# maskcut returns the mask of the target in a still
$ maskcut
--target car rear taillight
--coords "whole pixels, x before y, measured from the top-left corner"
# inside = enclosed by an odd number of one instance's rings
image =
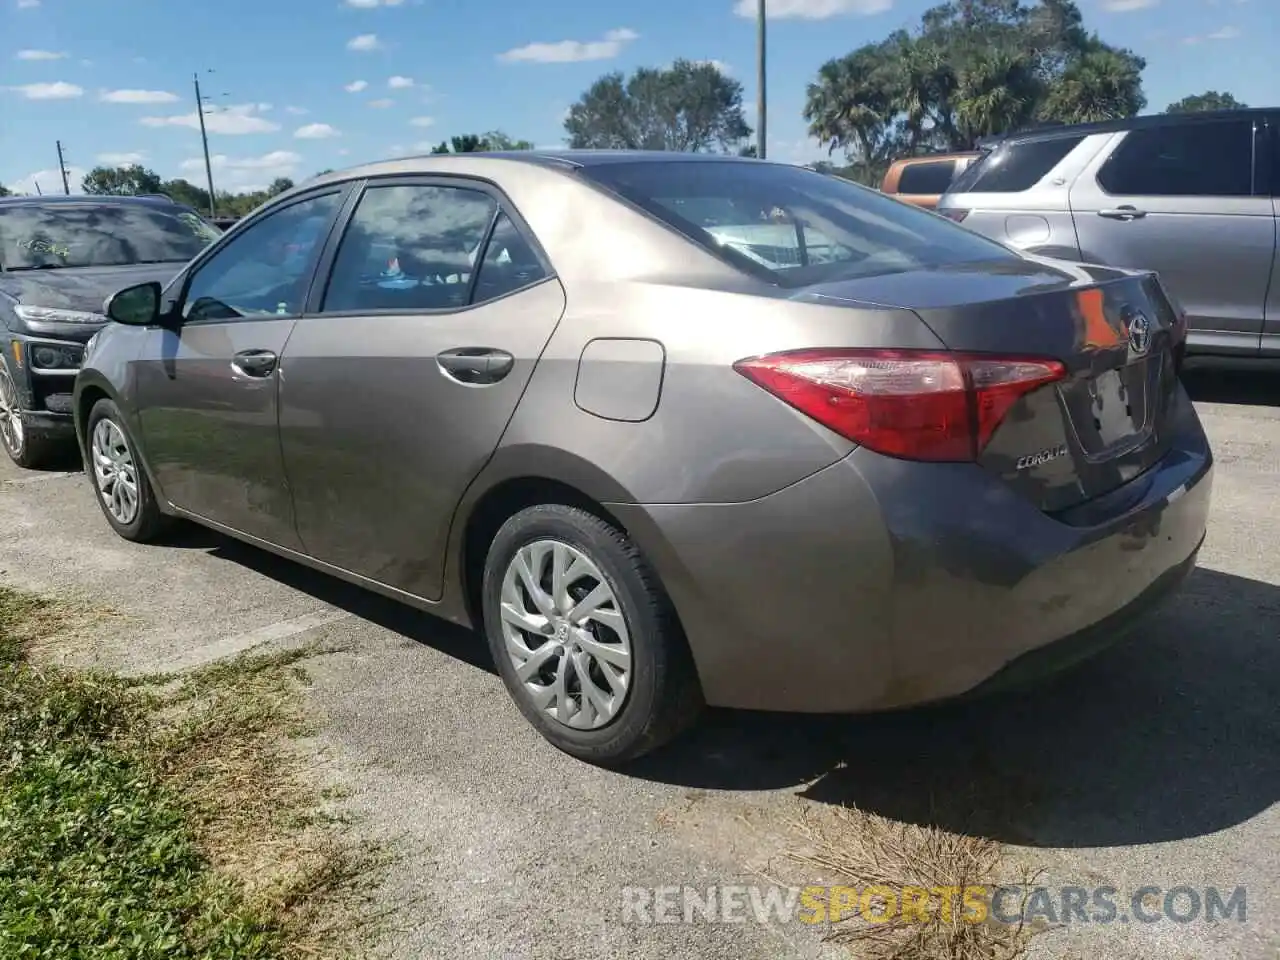
[[[1065,377],[1065,367],[1059,360],[904,350],[860,350],[832,348],[792,351],[746,359],[734,364],[734,369],[767,391],[845,438],[878,452],[903,459],[930,461],[972,461],[978,457],[1012,405],[1032,390]]]
[[[957,223],[963,222],[970,211],[962,209],[949,208],[936,211],[943,216]]]

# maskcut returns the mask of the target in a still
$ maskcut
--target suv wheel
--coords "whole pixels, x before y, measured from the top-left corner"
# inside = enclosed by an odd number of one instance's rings
[[[525,718],[552,744],[575,757],[604,766],[620,765],[662,746],[692,723],[703,703],[694,668],[674,612],[652,569],[628,537],[609,523],[582,509],[561,505],[538,505],[518,512],[500,528],[489,550],[483,580],[483,611],[486,634],[501,677]]]
[[[166,528],[168,519],[161,513],[145,470],[140,462],[123,417],[113,401],[103,398],[92,407],[87,423],[86,470],[93,484],[97,501],[111,527],[124,539],[136,542],[151,542]]]
[[[21,403],[17,389],[9,373],[0,362],[0,445],[15,464],[26,469],[40,468],[50,462],[52,453],[50,445],[45,438],[28,434],[23,421]]]

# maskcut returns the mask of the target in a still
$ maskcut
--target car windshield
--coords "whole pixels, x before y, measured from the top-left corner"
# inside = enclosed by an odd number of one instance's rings
[[[130,265],[134,264],[188,261],[221,235],[219,231],[193,211],[180,206],[145,203],[60,202],[56,203],[24,203],[0,206],[0,268],[6,271]]]
[[[1012,259],[1016,256],[1007,248],[935,215],[843,180],[798,167],[754,161],[703,162],[638,160],[585,166],[582,175],[649,212],[700,244],[719,252],[742,268],[782,286],[789,287],[952,264]]]

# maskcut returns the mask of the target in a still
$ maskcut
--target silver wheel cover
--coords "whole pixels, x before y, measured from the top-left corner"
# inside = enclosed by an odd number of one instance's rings
[[[121,428],[109,419],[103,418],[94,425],[91,440],[92,467],[99,496],[108,513],[120,524],[129,525],[136,517],[140,506],[137,469],[127,440]]]
[[[24,449],[25,435],[17,389],[6,371],[0,370],[0,441],[9,453],[15,457],[21,455]]]
[[[522,546],[509,563],[503,577],[500,596],[501,626],[506,651],[525,695],[541,712],[572,729],[595,730],[608,724],[621,710],[631,683],[632,649],[629,629],[615,595],[598,566],[582,551],[561,541],[545,539]]]

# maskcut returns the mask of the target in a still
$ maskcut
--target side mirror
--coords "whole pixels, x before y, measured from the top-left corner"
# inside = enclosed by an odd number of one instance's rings
[[[158,323],[160,318],[161,284],[153,281],[125,288],[117,292],[108,298],[104,306],[105,313],[113,321],[130,326],[150,326]]]

